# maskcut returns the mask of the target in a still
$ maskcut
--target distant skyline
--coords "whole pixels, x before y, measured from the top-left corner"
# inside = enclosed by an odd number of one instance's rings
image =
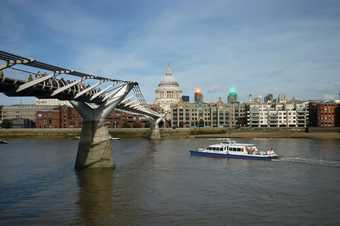
[[[248,1],[241,0],[229,1],[131,1],[98,1],[92,2],[59,0],[61,1],[4,0],[0,4],[0,49],[41,60],[53,64],[91,73],[112,75],[112,78],[138,81],[148,102],[154,102],[155,90],[159,82],[163,77],[167,64],[171,64],[174,76],[181,86],[184,95],[193,96],[196,87],[201,87],[205,101],[216,101],[221,96],[225,101],[229,88],[234,87],[237,91],[241,101],[245,101],[249,94],[264,96],[269,93],[282,94],[300,99],[315,99],[337,97],[340,90],[340,1],[334,0],[270,0]],[[28,101],[33,102],[34,98],[12,98],[0,94],[0,104],[14,104]]]

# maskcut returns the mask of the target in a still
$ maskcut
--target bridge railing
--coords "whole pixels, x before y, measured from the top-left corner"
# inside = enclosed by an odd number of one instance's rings
[[[85,73],[70,69],[49,64],[33,59],[17,55],[0,50],[0,58],[3,62],[0,66],[0,80],[5,84],[0,87],[0,92],[4,92],[8,95],[17,96],[35,96],[39,98],[55,98],[63,100],[74,100],[86,103],[91,103],[98,107],[100,105],[110,105],[119,99],[121,102],[116,106],[119,110],[131,112],[139,114],[143,114],[153,118],[157,118],[161,117],[158,112],[153,111],[146,102],[137,82],[120,80],[110,78],[89,73]],[[126,88],[129,85],[130,93],[120,100],[119,98],[122,89]],[[20,80],[14,76],[6,76],[9,74],[14,75],[19,72],[23,75]]]

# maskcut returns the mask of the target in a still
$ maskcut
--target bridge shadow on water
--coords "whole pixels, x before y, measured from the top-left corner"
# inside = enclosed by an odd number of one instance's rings
[[[153,155],[161,141],[150,141],[142,144],[132,159],[130,154],[130,158],[125,160],[121,159],[124,163],[123,166],[119,166],[115,169],[109,168],[99,168],[87,169],[77,172],[76,171],[78,190],[78,201],[76,202],[79,208],[79,215],[74,223],[78,225],[104,226],[109,225],[130,225],[135,223],[138,210],[141,211],[138,206],[143,202],[143,188],[139,187],[143,184],[144,179],[142,175],[143,165],[147,163],[153,164]],[[130,149],[126,147],[124,149]]]
[[[77,172],[77,176],[79,188],[79,199],[78,204],[79,206],[81,223],[85,225],[91,225],[95,226],[100,225],[112,225],[114,221],[112,202],[113,181],[114,169],[87,169],[80,172]]]

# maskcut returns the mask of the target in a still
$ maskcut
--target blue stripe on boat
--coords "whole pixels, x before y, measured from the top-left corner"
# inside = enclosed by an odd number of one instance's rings
[[[194,156],[203,156],[207,157],[222,158],[228,158],[245,159],[262,160],[270,160],[275,158],[277,157],[271,156],[246,156],[234,155],[219,153],[213,153],[203,152],[192,150],[190,150],[191,155]]]

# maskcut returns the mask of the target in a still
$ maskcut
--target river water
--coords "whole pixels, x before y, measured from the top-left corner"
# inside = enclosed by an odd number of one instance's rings
[[[113,156],[117,165],[116,170],[88,170],[77,174],[73,169],[78,140],[54,140],[17,139],[9,140],[9,144],[0,146],[0,225],[168,225],[340,225],[340,140],[281,139],[237,139],[238,142],[256,143],[260,148],[271,146],[283,158],[275,161],[265,161],[209,158],[203,157],[191,157],[188,150],[218,142],[213,140],[203,139],[172,139],[155,142],[143,139],[125,139],[113,141]]]

